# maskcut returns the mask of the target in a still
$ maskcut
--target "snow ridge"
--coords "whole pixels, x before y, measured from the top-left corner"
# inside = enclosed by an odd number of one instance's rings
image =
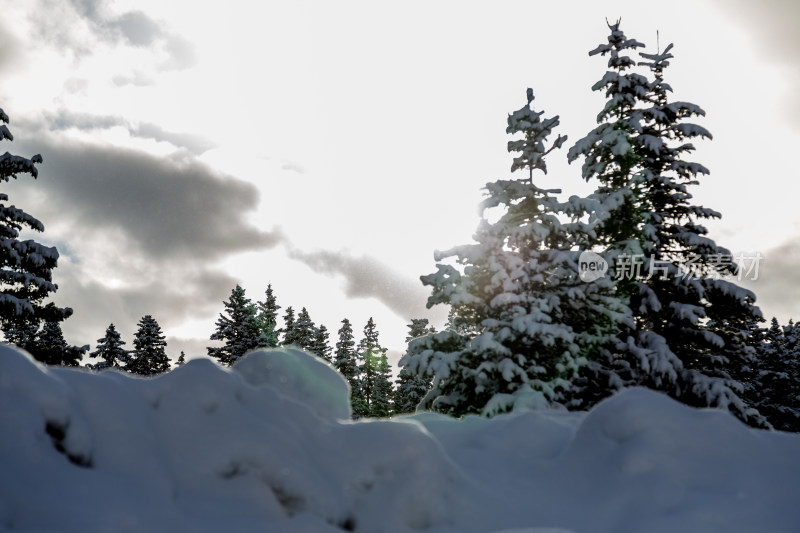
[[[350,422],[347,382],[324,361],[297,349],[254,351],[228,370],[209,360],[195,360],[155,378],[137,378],[112,370],[100,372],[42,366],[18,349],[0,345],[0,533],[46,531],[215,532],[219,531],[336,532],[556,532],[793,531],[800,518],[795,496],[800,488],[800,436],[748,428],[725,411],[692,409],[649,389],[627,389],[585,413],[526,409],[488,419],[472,415],[459,419],[431,413],[378,421]]]

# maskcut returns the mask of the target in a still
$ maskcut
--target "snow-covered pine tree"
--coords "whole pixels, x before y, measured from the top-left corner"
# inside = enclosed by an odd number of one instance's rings
[[[609,26],[611,32],[607,41],[593,50],[588,55],[608,55],[608,72],[591,88],[595,91],[604,91],[607,98],[604,108],[597,117],[598,126],[567,151],[570,163],[580,156],[585,157],[582,169],[583,178],[588,181],[594,177],[598,178],[599,184],[594,198],[600,201],[597,212],[592,213],[597,221],[594,245],[603,245],[618,253],[631,254],[640,253],[642,207],[639,201],[640,177],[633,171],[638,161],[631,138],[637,128],[640,117],[637,105],[646,98],[650,87],[646,77],[631,70],[637,62],[626,54],[645,45],[633,39],[628,39],[620,29],[618,23]],[[629,289],[623,281],[620,287]]]
[[[175,363],[175,367],[183,366],[186,363],[184,351],[181,351],[179,357]]]
[[[283,318],[284,326],[282,333],[283,339],[281,345],[297,345],[298,339],[297,334],[295,331],[295,314],[292,306],[287,307]]]
[[[326,326],[320,325],[315,331],[313,339],[313,344],[308,350],[327,361],[332,363],[332,349],[329,343],[329,333]]]
[[[35,344],[31,352],[35,359],[47,365],[72,366],[78,366],[85,352],[88,351],[89,346],[78,347],[69,345],[64,338],[59,322],[52,320],[45,322],[37,335]]]
[[[134,350],[130,355],[130,361],[126,368],[128,372],[144,376],[151,376],[167,372],[170,368],[170,362],[165,350],[167,344],[159,323],[150,315],[145,315],[138,323],[138,329],[133,340]]]
[[[351,401],[360,394],[359,389],[359,373],[355,350],[355,343],[353,331],[351,323],[346,317],[341,322],[341,326],[337,333],[338,337],[333,364],[339,373],[346,379],[350,386],[351,390]]]
[[[421,401],[431,388],[432,380],[432,375],[419,375],[408,371],[407,366],[400,365],[394,398],[394,414],[400,414],[413,413]],[[436,333],[435,328],[429,325],[428,319],[412,319],[411,323],[407,326],[409,330],[406,339],[406,343],[423,336]],[[409,357],[413,354],[410,348],[405,352]]]
[[[549,148],[544,143],[559,122],[558,117],[542,118],[543,112],[532,111],[533,91],[528,89],[527,104],[509,116],[507,132],[523,138],[508,142],[508,151],[517,153],[510,170],[527,170],[525,179],[492,181],[485,186],[484,217],[474,237],[477,242],[435,254],[438,272],[420,278],[433,289],[427,305],[448,304],[453,308],[464,334],[451,329],[412,341],[401,363],[416,375],[434,374],[432,387],[421,407],[459,415],[478,412],[487,416],[512,409],[515,405],[579,407],[580,375],[617,330],[617,322],[624,316],[625,308],[614,295],[613,281],[604,276],[590,283],[582,281],[579,264],[580,252],[593,235],[594,221],[589,221],[589,212],[598,209],[595,202],[573,196],[566,202],[559,202],[552,191],[539,188],[532,182],[535,169],[546,173],[545,154],[561,146],[566,138],[559,135]]]
[[[292,344],[304,350],[311,351],[315,343],[316,331],[317,329],[315,324],[311,319],[307,310],[304,306],[297,315],[297,319],[293,323],[292,334],[290,337],[291,343],[287,342],[287,344]]]
[[[217,359],[224,365],[231,365],[237,360],[248,352],[264,344],[261,330],[258,326],[255,307],[246,296],[245,291],[239,284],[235,286],[228,301],[224,302],[225,312],[221,313],[216,323],[216,331],[210,336],[210,340],[220,340],[226,343],[221,347],[207,347],[208,355]]]
[[[274,295],[270,283],[265,292],[265,299],[263,302],[259,301],[256,304],[257,313],[256,320],[261,333],[262,340],[259,347],[273,348],[279,345],[277,322],[279,306]]]
[[[607,44],[602,44],[589,54],[609,55],[609,70],[592,89],[605,91],[608,101],[598,117],[599,126],[569,150],[570,161],[584,156],[583,175],[585,180],[597,179],[599,185],[593,197],[602,205],[596,243],[606,246],[605,255],[618,282],[618,295],[628,299],[633,318],[625,323],[613,356],[606,368],[614,384],[637,384],[659,389],[690,405],[726,408],[751,423],[759,424],[758,414],[746,406],[737,393],[742,388],[731,376],[731,367],[743,364],[746,324],[760,316],[753,294],[722,278],[720,274],[737,272],[729,251],[716,245],[698,220],[720,217],[719,213],[690,203],[689,185],[696,185],[698,176],[709,172],[703,165],[682,160],[683,155],[694,150],[691,139],[711,136],[706,129],[683,120],[705,114],[698,106],[684,102],[669,102],[667,94],[672,88],[664,82],[663,71],[669,64],[671,45],[659,54],[640,54],[655,77],[651,80],[631,71],[636,62],[624,54],[643,45],[626,37],[617,24],[609,25],[611,32]]]
[[[121,336],[112,322],[107,328],[104,337],[97,340],[97,346],[95,351],[90,354],[91,357],[101,359],[100,362],[90,366],[91,369],[97,371],[109,368],[125,368],[129,363],[129,352],[121,347],[127,343],[121,339]]]
[[[43,303],[46,298],[57,290],[57,285],[52,282],[52,271],[56,268],[59,255],[55,248],[45,246],[30,239],[20,240],[20,231],[44,232],[44,226],[39,220],[15,206],[5,204],[9,199],[7,194],[0,193],[0,325],[9,341],[13,342],[10,337],[20,337],[30,324],[35,331],[42,321],[62,321],[72,314],[71,308],[59,308],[53,303]],[[29,174],[35,179],[38,175],[36,164],[42,163],[42,157],[38,154],[29,159],[6,152],[0,156],[0,182],[7,182],[21,174]],[[13,137],[7,126],[10,118],[0,108],[0,141],[12,141]]]

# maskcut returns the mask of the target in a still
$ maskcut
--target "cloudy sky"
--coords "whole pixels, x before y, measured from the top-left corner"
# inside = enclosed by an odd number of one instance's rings
[[[468,242],[479,220],[476,208],[484,182],[509,176],[505,116],[525,103],[525,88],[534,88],[537,107],[561,116],[561,130],[573,143],[588,132],[604,100],[589,89],[605,70],[605,60],[586,54],[607,36],[605,21],[622,17],[622,29],[653,49],[673,41],[675,58],[667,74],[677,97],[700,105],[709,113],[702,123],[715,137],[700,144],[694,158],[713,172],[694,192],[698,202],[722,212],[723,220],[709,224],[716,242],[736,252],[761,252],[759,280],[746,283],[756,293],[765,316],[800,317],[800,225],[798,173],[794,155],[800,139],[800,46],[798,4],[789,0],[677,0],[670,2],[417,2],[327,2],[28,0],[0,0],[0,106],[10,115],[15,141],[1,148],[20,155],[43,154],[40,178],[4,185],[13,202],[41,219],[47,230],[38,238],[60,249],[57,302],[76,311],[63,327],[70,342],[93,345],[113,321],[130,344],[139,317],[151,313],[166,330],[171,355],[201,356],[223,302],[238,282],[257,300],[271,282],[280,306],[307,307],[313,319],[335,333],[345,316],[360,330],[371,315],[395,358],[404,348],[405,325],[412,316],[443,322],[444,314],[425,310],[427,293],[418,276],[434,271],[433,251]],[[586,192],[577,165],[568,166],[565,151],[550,157],[547,185],[569,193]]]

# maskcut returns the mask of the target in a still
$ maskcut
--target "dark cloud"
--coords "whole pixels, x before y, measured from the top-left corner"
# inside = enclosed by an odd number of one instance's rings
[[[282,235],[275,231],[264,231],[247,222],[246,216],[257,207],[259,199],[258,191],[253,185],[218,173],[190,156],[182,161],[157,157],[137,150],[71,141],[57,141],[48,136],[27,131],[16,138],[29,141],[15,143],[19,153],[43,153],[45,162],[40,166],[40,179],[47,180],[48,197],[43,200],[42,213],[63,225],[69,222],[72,234],[90,238],[96,234],[114,234],[116,238],[154,262],[184,258],[201,261],[219,259],[235,252],[269,248],[282,241]]]
[[[800,319],[800,235],[780,246],[760,253],[764,256],[758,263],[758,279],[752,280],[754,271],[749,275],[744,276],[741,285],[753,291],[757,297],[757,304],[761,307],[766,319],[770,320],[772,316],[777,316],[780,321],[785,323],[790,318],[796,320]],[[748,266],[753,266],[752,260]]]
[[[399,316],[407,320],[418,316],[425,307],[429,291],[419,281],[401,274],[374,258],[367,256],[354,257],[344,252],[321,251],[305,252],[290,248],[288,256],[305,264],[317,273],[342,276],[345,281],[344,289],[347,296],[353,298],[374,298],[381,302]]]
[[[222,310],[222,303],[239,280],[216,268],[214,262],[237,252],[270,248],[285,240],[280,231],[264,231],[246,220],[258,205],[259,197],[256,187],[217,172],[185,153],[182,159],[157,157],[137,150],[72,141],[57,141],[47,130],[46,123],[14,122],[14,145],[6,147],[14,153],[29,156],[40,152],[44,157],[35,186],[26,178],[5,185],[13,201],[44,222],[48,231],[35,239],[48,245],[56,245],[62,256],[54,278],[60,289],[53,299],[58,305],[72,307],[75,315],[63,324],[69,342],[94,345],[109,323],[114,322],[130,344],[139,318],[151,313],[165,329],[192,319],[203,319]],[[74,123],[85,129],[111,127],[122,122],[119,118],[85,115],[51,120],[65,128]],[[175,339],[179,347],[189,347],[192,343]],[[170,347],[169,354],[177,356],[181,348]]]

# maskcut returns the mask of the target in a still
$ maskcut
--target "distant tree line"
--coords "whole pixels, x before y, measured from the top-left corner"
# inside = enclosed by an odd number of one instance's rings
[[[208,355],[224,365],[230,365],[252,350],[285,346],[293,346],[316,355],[336,368],[350,385],[352,410],[355,418],[374,417],[385,417],[396,414],[413,412],[430,386],[431,379],[412,376],[401,370],[395,387],[386,353],[387,349],[381,345],[378,329],[371,317],[364,326],[361,338],[356,342],[353,326],[349,319],[344,318],[338,331],[335,346],[331,345],[330,335],[326,325],[316,325],[305,306],[297,314],[292,306],[287,307],[282,317],[282,327],[278,327],[279,307],[271,285],[267,287],[264,300],[253,302],[247,297],[244,289],[238,284],[232,291],[216,323],[216,329],[209,339],[223,342],[222,346],[208,347]],[[409,339],[434,331],[425,319],[415,319],[409,326]]]

